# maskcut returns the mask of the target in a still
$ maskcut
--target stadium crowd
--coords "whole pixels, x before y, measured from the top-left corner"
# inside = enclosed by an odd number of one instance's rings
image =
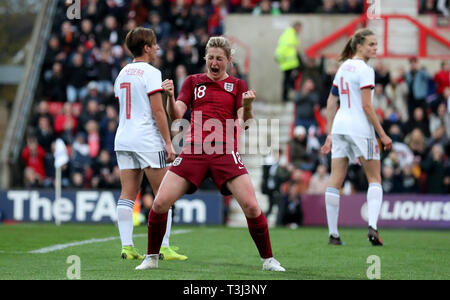
[[[118,122],[118,106],[113,93],[114,80],[121,68],[131,61],[131,57],[122,44],[128,31],[138,26],[150,27],[155,31],[161,50],[155,66],[161,70],[163,79],[172,78],[178,91],[186,75],[203,71],[205,46],[209,36],[223,34],[223,21],[228,14],[241,13],[256,15],[265,14],[308,13],[363,13],[362,1],[354,0],[291,0],[272,1],[266,0],[170,0],[81,0],[81,19],[69,21],[66,17],[67,3],[60,1],[43,66],[35,110],[31,121],[22,155],[24,166],[24,186],[29,187],[52,187],[55,176],[53,150],[56,138],[62,138],[69,148],[70,162],[63,172],[63,186],[81,188],[120,188],[119,170],[115,161],[114,138]],[[450,101],[450,62],[442,62],[442,69],[435,74],[429,74],[414,57],[406,67],[392,72],[379,60],[376,65],[376,82],[374,104],[383,126],[395,143],[393,151],[382,156],[383,187],[386,193],[450,193]],[[324,139],[326,124],[324,110],[331,83],[338,67],[337,63],[303,57],[298,84],[293,100],[296,108],[295,127],[292,138],[285,150],[266,158],[262,190],[277,204],[281,198],[285,208],[297,212],[302,193],[324,193],[329,169],[329,159],[318,152]],[[365,191],[367,187],[360,165],[356,164],[350,167],[344,193]],[[229,72],[236,77],[245,77],[236,65]]]

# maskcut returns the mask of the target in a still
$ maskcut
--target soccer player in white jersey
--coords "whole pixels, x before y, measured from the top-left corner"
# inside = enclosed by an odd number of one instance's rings
[[[331,167],[331,173],[327,190],[325,194],[326,211],[329,230],[329,244],[342,245],[338,230],[338,220],[340,193],[349,163],[359,159],[361,163],[369,184],[367,193],[368,213],[368,223],[369,227],[368,238],[372,245],[383,245],[377,230],[377,223],[382,201],[383,193],[381,184],[380,163],[380,153],[375,133],[378,134],[385,151],[389,151],[392,146],[392,141],[384,131],[372,106],[374,82],[374,70],[367,64],[370,58],[376,58],[377,42],[375,34],[369,29],[359,29],[347,43],[338,60],[344,61],[336,73],[331,91],[327,101],[327,139],[321,150],[322,154],[327,154],[331,151],[332,160]],[[338,99],[340,103],[338,108]]]
[[[122,247],[121,257],[125,259],[140,259],[144,258],[134,246],[132,237],[133,233],[133,211],[134,203],[140,188],[144,172],[147,177],[156,196],[163,177],[168,169],[166,165],[174,160],[175,152],[172,145],[168,122],[162,99],[162,83],[161,72],[150,64],[156,57],[159,49],[154,32],[150,29],[142,28],[136,28],[127,34],[125,44],[133,55],[134,61],[123,68],[116,79],[114,86],[114,92],[120,104],[119,123],[115,139],[115,148],[120,174],[122,189],[117,208],[117,218]],[[186,260],[186,256],[177,254],[169,245],[169,238],[172,219],[168,218],[162,254],[166,260]]]

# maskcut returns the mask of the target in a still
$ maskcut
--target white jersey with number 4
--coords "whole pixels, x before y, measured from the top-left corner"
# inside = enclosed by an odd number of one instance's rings
[[[158,152],[165,149],[165,144],[152,113],[149,96],[154,93],[163,91],[161,86],[162,82],[161,72],[157,69],[149,64],[144,62],[138,62],[129,64],[122,69],[117,78],[114,85],[114,92],[120,103],[119,120],[119,124],[115,139],[115,151],[152,152]]]
[[[332,134],[342,134],[365,138],[375,138],[375,132],[373,127],[363,110],[362,105],[362,101],[361,90],[368,87],[372,88],[372,94],[371,99],[373,99],[373,92],[375,77],[374,70],[361,59],[348,59],[339,68],[334,78],[333,85],[338,88],[339,92],[340,106],[335,116],[332,126]]]

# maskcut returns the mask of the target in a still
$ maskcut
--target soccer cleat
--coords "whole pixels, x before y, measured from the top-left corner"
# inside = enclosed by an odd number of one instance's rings
[[[157,269],[158,267],[158,263],[159,255],[157,254],[155,255],[146,255],[144,261],[138,266],[134,269],[138,270],[153,269]]]
[[[187,260],[188,258],[187,256],[176,253],[174,249],[176,247],[161,247],[160,249],[160,253],[159,258],[162,260]]]
[[[383,243],[378,234],[378,231],[374,229],[370,226],[369,225],[368,236],[368,240],[371,242],[373,246],[383,246]]]
[[[329,240],[328,244],[331,245],[345,245],[341,240],[339,236],[337,237],[335,237],[332,235],[329,236]]]
[[[121,254],[121,258],[124,259],[130,259],[128,260],[137,259],[141,260],[145,258],[144,257],[143,255],[139,254],[138,250],[134,247],[130,246],[123,246],[122,249]]]
[[[263,263],[262,271],[274,271],[283,272],[286,270],[281,265],[275,258],[272,257],[267,259],[262,259]]]

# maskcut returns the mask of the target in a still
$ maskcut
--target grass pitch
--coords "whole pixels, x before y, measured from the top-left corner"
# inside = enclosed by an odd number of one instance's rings
[[[328,246],[328,230],[324,228],[299,228],[294,230],[286,228],[270,228],[274,255],[286,269],[285,273],[263,272],[257,250],[246,228],[230,228],[219,226],[202,227],[176,226],[172,228],[171,244],[180,247],[179,253],[189,256],[188,261],[160,261],[159,269],[140,271],[133,269],[141,262],[121,259],[120,254],[121,247],[117,228],[113,225],[92,225],[64,224],[60,226],[49,224],[29,224],[0,225],[0,279],[21,279],[30,280],[37,279],[66,280],[68,269],[72,266],[73,261],[66,262],[69,256],[75,255],[80,258],[80,277],[85,280],[122,279],[169,280],[301,280],[368,279],[367,272],[373,262],[368,261],[368,257],[374,255],[379,256],[381,279],[401,279],[405,280],[434,279],[450,279],[450,231],[380,229],[380,235],[385,245],[381,247],[372,247],[366,237],[367,229],[340,228],[340,233],[345,246]],[[135,227],[134,244],[145,254],[147,246],[146,226]],[[46,253],[31,253],[40,249]]]

